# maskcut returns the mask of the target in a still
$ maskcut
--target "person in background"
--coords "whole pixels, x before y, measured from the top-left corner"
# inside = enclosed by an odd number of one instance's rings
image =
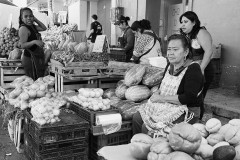
[[[197,14],[191,11],[187,11],[180,16],[179,20],[181,24],[181,27],[180,32],[184,35],[189,38],[191,42],[191,46],[192,58],[195,61],[199,62],[203,75],[204,73],[205,81],[204,86],[203,91],[202,89],[203,99],[204,99],[211,83],[213,79],[214,74],[214,70],[211,61],[211,57],[213,53],[212,46],[212,38],[210,34],[206,29],[205,27],[201,27],[201,24]],[[204,100],[201,106],[201,114],[200,118],[201,120],[204,112],[204,111]]]
[[[41,38],[39,31],[44,31],[47,29],[46,26],[35,17],[31,9],[26,7],[27,8],[23,8],[20,10],[19,23],[19,47],[23,49],[24,49],[23,55],[22,58],[22,64],[24,68],[25,72],[26,75],[34,79],[35,80],[40,77],[43,77],[44,75],[45,66],[44,61],[44,52],[43,50],[44,44]],[[37,25],[34,24],[35,21]]]
[[[148,58],[151,57],[153,57],[162,56],[161,47],[160,42],[161,44],[161,40],[157,36],[151,29],[151,26],[150,21],[143,19],[144,20],[136,21],[131,25],[131,28],[135,34],[136,38],[136,42],[134,48],[132,60],[136,63],[147,64],[149,64]]]
[[[97,35],[102,35],[102,26],[97,20],[98,18],[96,14],[95,14],[93,15],[92,16],[92,21],[90,30],[90,34],[88,38],[89,41],[90,39],[92,43],[96,43],[95,42]]]
[[[200,114],[200,106],[202,99],[202,95],[198,93],[200,93],[203,87],[204,82],[204,78],[199,64],[189,59],[190,45],[186,37],[180,34],[176,34],[169,37],[168,42],[167,56],[169,63],[166,67],[163,79],[158,90],[150,97],[149,101],[141,106],[138,112],[133,115],[132,124],[133,122],[133,134],[141,133],[142,132],[146,134],[163,133],[165,132],[164,129],[171,128],[171,125],[176,123],[185,122],[194,123],[198,122]]]
[[[133,34],[132,30],[129,25],[128,22],[130,19],[129,17],[125,17],[121,15],[119,19],[114,23],[114,25],[118,25],[122,32],[122,34],[118,39],[119,47],[124,48],[126,52],[126,62],[130,62],[130,60],[133,54],[133,51],[135,39],[134,32]]]

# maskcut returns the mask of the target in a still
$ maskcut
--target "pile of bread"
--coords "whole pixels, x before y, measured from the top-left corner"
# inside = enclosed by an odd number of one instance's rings
[[[131,140],[130,147],[130,151],[132,156],[137,159],[158,160],[240,160],[240,119],[234,119],[230,120],[227,124],[223,125],[221,123],[218,119],[214,118],[208,120],[206,124],[196,123],[192,125],[187,123],[180,123],[175,125],[171,130],[166,138],[160,137],[156,138],[152,138],[145,134],[140,133],[133,136]]]

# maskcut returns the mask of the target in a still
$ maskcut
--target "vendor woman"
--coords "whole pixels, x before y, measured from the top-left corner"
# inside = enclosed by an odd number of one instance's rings
[[[124,48],[126,52],[126,62],[130,62],[131,56],[132,58],[133,52],[135,39],[134,32],[133,34],[132,30],[129,25],[128,22],[131,19],[128,17],[120,16],[120,18],[113,24],[118,25],[122,32],[122,35],[118,38],[118,42],[121,48]]]
[[[194,123],[198,121],[200,114],[200,107],[202,99],[202,94],[200,94],[202,90],[204,82],[204,78],[201,69],[200,65],[196,63],[189,59],[190,44],[184,35],[178,34],[170,36],[168,42],[167,57],[170,63],[168,64],[162,81],[159,90],[154,93],[149,99],[148,103],[144,104],[140,107],[139,112],[135,113],[133,117],[133,134],[140,133],[140,132],[147,133],[164,133],[166,128],[171,128],[173,123],[186,121],[184,122]]]
[[[38,31],[44,31],[47,29],[46,26],[35,17],[31,9],[26,7],[27,8],[23,8],[20,10],[19,23],[19,44],[20,48],[24,49],[24,51],[22,59],[22,64],[24,68],[25,74],[35,80],[40,77],[43,77],[44,75],[45,66],[44,61],[44,53],[43,49],[44,45],[43,41],[41,40],[41,36]],[[37,25],[34,24],[35,21]]]

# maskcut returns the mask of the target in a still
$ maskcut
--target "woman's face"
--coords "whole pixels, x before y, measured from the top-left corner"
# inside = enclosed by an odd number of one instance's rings
[[[168,43],[167,56],[168,59],[171,64],[175,65],[180,64],[184,62],[184,58],[188,55],[189,50],[184,50],[184,48],[181,40],[177,39],[173,39],[175,40],[172,40]]]
[[[122,32],[123,31],[127,28],[125,27],[127,27],[125,23],[123,23],[125,22],[121,23],[118,25]]]
[[[195,22],[193,22],[187,18],[183,16],[182,19],[181,24],[181,28],[183,32],[187,34],[191,32],[195,24]]]
[[[34,17],[31,11],[27,10],[25,10],[24,12],[23,10],[22,17],[22,21],[27,25],[32,25],[34,21]]]

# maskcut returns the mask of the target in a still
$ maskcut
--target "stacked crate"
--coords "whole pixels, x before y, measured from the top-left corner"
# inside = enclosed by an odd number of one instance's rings
[[[2,86],[6,85],[10,83],[17,78],[21,76],[25,75],[25,72],[22,66],[21,61],[22,60],[14,60],[0,59],[0,86]]]
[[[97,156],[97,151],[103,147],[106,146],[125,144],[129,143],[131,138],[132,138],[132,122],[130,121],[123,121],[121,128],[119,131],[111,134],[105,135],[103,132],[102,126],[96,126],[95,122],[96,120],[96,116],[99,115],[105,114],[118,113],[119,111],[118,109],[112,108],[108,110],[102,111],[94,111],[86,109],[79,105],[71,101],[70,108],[72,110],[81,117],[86,120],[90,123],[89,142],[89,159],[92,160],[100,160],[101,158]]]
[[[88,140],[89,132],[89,123],[75,114],[69,113],[62,111],[59,117],[62,120],[53,124],[46,124],[42,126],[31,120],[32,118],[31,114],[25,110],[24,115],[25,119],[24,120],[24,136],[25,154],[29,160],[66,160],[64,159],[71,160],[88,160],[88,149],[89,144]]]

